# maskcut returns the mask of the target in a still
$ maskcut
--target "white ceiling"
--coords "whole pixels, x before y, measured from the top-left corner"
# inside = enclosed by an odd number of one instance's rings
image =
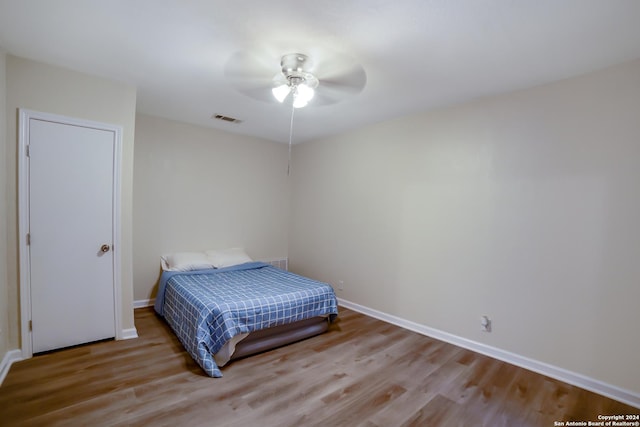
[[[0,46],[8,53],[130,83],[138,88],[137,111],[277,141],[288,141],[290,106],[253,99],[234,88],[224,70],[232,56],[244,52],[258,53],[275,76],[282,54],[296,52],[308,54],[318,63],[341,55],[363,66],[368,82],[361,92],[330,105],[310,105],[295,112],[294,142],[308,141],[387,119],[488,95],[529,87],[640,58],[640,0],[235,0],[0,0]],[[239,125],[210,119],[216,113],[243,119]]]

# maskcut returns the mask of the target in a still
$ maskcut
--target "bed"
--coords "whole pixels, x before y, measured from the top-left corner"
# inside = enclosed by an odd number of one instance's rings
[[[209,376],[222,377],[220,368],[230,361],[317,335],[327,331],[329,323],[338,315],[337,300],[333,289],[330,285],[285,271],[265,263],[251,261],[235,265],[212,268],[205,264],[196,269],[187,271],[163,271],[159,284],[155,305],[156,312],[165,319],[187,351]]]

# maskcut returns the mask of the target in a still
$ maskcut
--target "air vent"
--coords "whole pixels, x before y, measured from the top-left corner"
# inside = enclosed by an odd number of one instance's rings
[[[223,115],[217,114],[213,116],[212,117],[212,118],[232,123],[241,123],[242,121],[243,120]]]

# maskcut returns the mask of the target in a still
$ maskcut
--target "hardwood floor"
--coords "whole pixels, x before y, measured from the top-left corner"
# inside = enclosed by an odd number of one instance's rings
[[[639,414],[640,410],[592,393],[499,361],[385,323],[342,308],[339,319],[326,334],[279,349],[236,361],[223,368],[223,379],[208,378],[184,350],[167,325],[149,308],[135,311],[139,339],[95,343],[39,356],[14,364],[0,389],[0,425],[9,426],[284,426],[554,426],[554,421],[597,421],[598,415]]]

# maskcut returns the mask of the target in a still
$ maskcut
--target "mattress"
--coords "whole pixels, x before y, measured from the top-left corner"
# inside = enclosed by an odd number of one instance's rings
[[[230,360],[267,349],[274,345],[278,345],[307,337],[326,330],[326,324],[338,315],[337,299],[330,285],[275,268],[267,264],[252,262],[233,267],[184,272],[163,272],[156,302],[156,311],[165,318],[185,348],[209,376],[222,377],[220,366]],[[294,332],[290,325],[297,324]]]

